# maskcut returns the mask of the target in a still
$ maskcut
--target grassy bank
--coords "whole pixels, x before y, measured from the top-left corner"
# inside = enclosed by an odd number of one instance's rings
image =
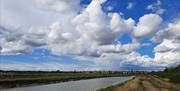
[[[133,78],[133,79],[120,84],[119,84],[105,88],[103,88],[97,91],[144,91],[144,87],[142,85],[141,81],[141,77],[137,77]]]
[[[1,72],[0,77],[0,88],[9,88],[25,86],[36,85],[44,84],[55,83],[68,81],[84,79],[98,78],[103,77],[114,77],[125,76],[129,76],[129,74],[124,74],[117,72],[112,72],[114,73],[108,72],[5,72]]]
[[[145,75],[147,76],[142,76],[136,77],[133,79],[120,84],[119,84],[105,88],[103,88],[97,91],[180,91],[180,84],[168,82],[170,81],[167,79],[161,78],[157,76],[151,75]]]

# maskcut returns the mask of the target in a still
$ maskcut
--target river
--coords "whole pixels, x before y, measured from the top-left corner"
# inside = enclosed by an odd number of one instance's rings
[[[102,78],[90,79],[86,80],[72,81],[60,83],[52,84],[43,85],[37,86],[24,87],[16,88],[6,89],[0,90],[3,91],[95,91],[101,88],[103,88],[113,85],[124,82],[125,81],[129,80],[133,78],[133,76],[129,76],[131,77],[112,77]]]

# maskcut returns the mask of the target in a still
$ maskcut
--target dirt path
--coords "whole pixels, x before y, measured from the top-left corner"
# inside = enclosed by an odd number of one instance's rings
[[[172,90],[166,89],[161,89],[161,91],[170,91]]]
[[[160,90],[152,85],[149,81],[145,80],[143,81],[142,82],[143,86],[145,87],[146,91],[160,91]]]

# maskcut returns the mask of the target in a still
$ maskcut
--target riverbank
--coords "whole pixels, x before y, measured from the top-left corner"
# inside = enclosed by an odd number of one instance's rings
[[[98,78],[109,77],[115,77],[130,76],[130,74],[123,74],[119,72],[13,72],[9,73],[1,73],[0,78],[0,89],[9,88],[21,87],[26,86],[31,86],[47,84],[57,83],[69,81],[72,81],[86,79]]]
[[[105,88],[103,88],[99,90],[96,91],[144,91],[144,87],[142,85],[141,81],[141,77],[134,77],[134,78],[130,80],[123,83],[122,83],[115,85]]]
[[[124,82],[126,83],[119,84],[105,88],[103,88],[97,91],[180,91],[180,84],[176,83],[172,83],[168,81],[170,80],[162,78],[161,78],[157,76],[151,75],[147,75],[149,76],[140,76],[136,77],[133,79],[129,81]]]

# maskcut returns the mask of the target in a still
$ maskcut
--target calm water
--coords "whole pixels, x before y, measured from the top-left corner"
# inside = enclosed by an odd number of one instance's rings
[[[115,84],[121,83],[125,81],[133,78],[132,76],[130,77],[117,77],[101,78],[93,79],[85,80],[73,81],[61,83],[52,84],[37,86],[25,87],[17,88],[2,90],[0,91],[95,91],[101,88],[107,87]]]

